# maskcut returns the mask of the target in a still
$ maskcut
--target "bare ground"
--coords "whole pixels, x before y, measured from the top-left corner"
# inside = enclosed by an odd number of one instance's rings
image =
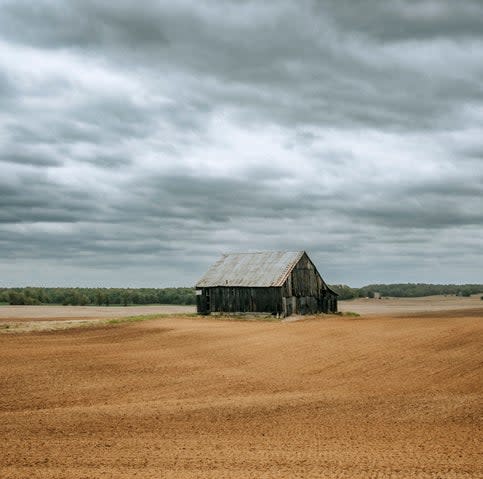
[[[5,306],[0,306],[0,322],[42,320],[61,320],[114,318],[139,315],[162,314],[169,314],[190,313],[195,312],[195,307],[191,306],[169,305],[163,305],[121,306],[69,306],[51,305],[29,306],[24,305],[16,306],[7,305]]]
[[[27,306],[0,306],[0,334],[20,333],[36,331],[51,331],[103,324],[110,320],[138,316],[192,314],[196,311],[194,306],[165,305],[152,305],[123,307],[119,306],[105,307],[83,306],[59,306],[55,305]]]
[[[463,310],[387,315],[368,315],[358,318],[332,316],[325,320],[315,317],[299,322],[257,322],[175,317],[121,325],[0,336],[0,478],[88,479],[109,478],[482,478],[483,307]]]
[[[378,299],[362,298],[351,300],[339,301],[339,307],[340,311],[351,311],[356,312],[362,315],[370,314],[372,315],[377,314],[386,315],[390,314],[438,311],[461,310],[466,309],[483,308],[483,302],[480,298],[480,294],[469,297],[445,296],[440,295],[435,296],[412,298],[388,298]]]

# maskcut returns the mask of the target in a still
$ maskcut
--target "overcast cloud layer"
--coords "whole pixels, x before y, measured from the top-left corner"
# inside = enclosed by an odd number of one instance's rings
[[[172,286],[191,285],[222,252],[269,250],[307,250],[329,283],[365,284],[375,282],[483,282],[483,2],[479,0],[385,1],[198,1],[0,0],[0,285]]]

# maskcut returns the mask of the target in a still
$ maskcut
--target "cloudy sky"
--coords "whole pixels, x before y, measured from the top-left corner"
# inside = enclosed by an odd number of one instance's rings
[[[306,249],[328,282],[357,286],[375,282],[483,282],[483,2],[479,0],[282,1],[119,0],[0,0],[0,285],[174,286],[191,285],[222,252]]]

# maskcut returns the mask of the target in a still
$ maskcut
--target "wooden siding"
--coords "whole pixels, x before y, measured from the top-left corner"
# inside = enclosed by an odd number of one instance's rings
[[[327,313],[337,311],[337,297],[328,287],[318,272],[315,266],[305,253],[292,270],[283,287],[284,307],[285,315],[296,314],[313,314],[321,312]]]
[[[213,312],[227,313],[264,312],[272,314],[283,314],[281,287],[269,287],[265,288],[259,287],[213,287],[211,288],[201,288],[201,295],[197,295],[197,308],[199,313],[206,314]]]
[[[303,256],[293,269],[284,286],[284,295],[289,296],[304,297],[302,296],[320,297],[321,293],[329,289],[321,277],[314,265],[305,253]]]

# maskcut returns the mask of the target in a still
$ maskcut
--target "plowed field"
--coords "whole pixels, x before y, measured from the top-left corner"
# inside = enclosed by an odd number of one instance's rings
[[[353,318],[330,316],[286,323],[187,318],[169,318],[133,323],[56,331],[0,335],[0,478],[64,478],[69,479],[132,478],[483,478],[482,436],[483,390],[483,308],[467,310]]]

